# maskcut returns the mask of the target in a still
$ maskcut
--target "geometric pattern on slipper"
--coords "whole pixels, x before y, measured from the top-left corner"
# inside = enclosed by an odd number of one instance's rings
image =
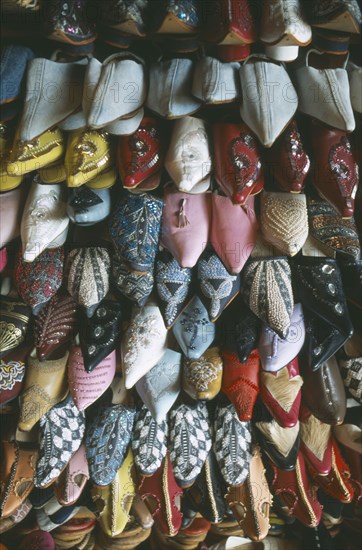
[[[282,338],[286,337],[287,331],[290,324],[294,305],[294,302],[291,279],[291,270],[287,259],[283,257],[264,258],[250,259],[243,269],[243,277],[241,289],[243,298],[257,317],[258,317]]]
[[[59,476],[81,444],[85,429],[85,417],[84,413],[78,410],[69,394],[66,399],[55,406],[40,419],[40,453],[36,468],[36,473],[34,479],[34,485],[37,487],[46,487],[51,483]]]
[[[354,358],[340,359],[339,364],[341,371],[342,377],[346,388],[353,397],[362,405],[362,357],[356,357]]]
[[[252,438],[251,429],[251,425],[249,421],[241,422],[233,405],[225,400],[225,402],[218,404],[215,415],[214,428],[214,449],[220,469],[225,481],[228,485],[235,486],[240,485],[246,480],[249,470],[249,465],[252,457],[251,450]]]
[[[157,424],[147,407],[144,404],[141,409],[137,414],[133,432],[132,443],[132,448],[135,464],[139,472],[143,475],[150,476],[161,466],[162,461],[166,455],[167,451],[167,446],[168,426],[165,420]]]
[[[211,434],[208,412],[206,404],[199,400],[195,405],[191,405],[182,404],[178,407],[170,412],[170,436],[169,440],[170,454],[171,461],[176,481],[182,487],[186,487],[190,486],[199,474],[205,462],[212,445]]]
[[[136,411],[122,405],[103,407],[99,410],[97,415],[87,427],[86,437],[85,441],[90,475],[92,481],[98,485],[104,486],[110,484],[116,476],[125,459],[128,448],[132,438],[133,427]]]
[[[181,390],[181,354],[172,350],[167,349],[160,361],[144,376],[136,383],[136,389],[138,393],[158,424],[165,419],[168,412],[176,400]]]

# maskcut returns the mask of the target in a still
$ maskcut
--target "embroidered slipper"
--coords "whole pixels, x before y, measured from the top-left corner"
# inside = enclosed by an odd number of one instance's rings
[[[134,308],[133,316],[129,326],[123,337],[121,346],[123,369],[126,389],[130,389],[151,369],[155,366],[162,357],[166,350],[167,340],[167,331],[160,310],[157,305],[152,302],[148,302],[142,309],[138,310]]]
[[[258,440],[263,451],[278,468],[289,471],[295,469],[297,459],[300,446],[300,427],[298,421],[293,428],[282,428],[274,419],[271,421],[261,421],[254,423],[258,430]]]
[[[0,306],[0,357],[3,357],[12,351],[15,351],[18,347],[24,343],[27,335],[31,314],[30,308],[18,298],[1,295]]]
[[[330,472],[332,465],[332,429],[330,425],[322,422],[312,414],[310,414],[308,410],[304,409],[301,413],[300,427],[301,439],[301,449],[307,464],[312,466],[313,470],[320,475],[326,475]]]
[[[15,285],[20,297],[32,308],[33,315],[38,315],[42,309],[57,292],[62,284],[63,276],[64,251],[62,247],[52,249],[48,249],[39,254],[33,262],[25,262],[22,257],[22,252],[19,250],[15,261],[14,274]]]
[[[251,458],[251,439],[252,439],[250,422],[241,422],[233,405],[232,405],[225,396],[218,404],[215,412],[214,429],[214,438],[213,447],[221,472],[226,483],[231,486],[240,485],[246,480],[248,473],[249,465]]]
[[[224,310],[240,291],[240,279],[239,275],[233,275],[229,273],[215,252],[211,250],[206,250],[198,260],[197,268],[197,272],[200,290],[200,297],[208,309],[210,320],[214,323]]]
[[[167,349],[158,363],[145,374],[136,384],[136,389],[142,400],[149,410],[157,423],[160,423],[165,420],[168,412],[176,400],[181,390],[181,354],[170,349]]]
[[[101,301],[91,318],[86,318],[81,324],[81,328],[79,336],[84,363],[84,367],[87,372],[91,372],[107,357],[115,350],[119,343],[121,335],[121,324],[123,316],[123,307],[117,302],[105,299]]]
[[[58,359],[40,362],[36,357],[35,348],[28,358],[28,364],[26,372],[24,387],[20,400],[20,415],[18,424],[18,428],[23,431],[30,431],[41,418],[44,415],[54,406],[64,400],[68,393],[68,389],[66,373],[67,363],[69,354],[67,350],[64,356]]]
[[[160,252],[156,260],[156,264],[155,277],[157,290],[161,303],[161,311],[163,315],[167,330],[171,328],[190,301],[192,297],[191,290],[191,284],[192,272],[190,268],[185,268],[181,267],[171,253],[166,250]]]
[[[212,445],[210,422],[207,408],[205,402],[197,401],[195,405],[180,404],[177,408],[171,410],[169,417],[170,429],[169,443],[170,457],[176,481],[181,488],[190,487],[201,471]]]
[[[70,460],[81,444],[85,430],[85,418],[84,413],[78,410],[70,395],[65,400],[54,407],[40,419],[40,452],[36,467],[36,472],[33,484],[37,487],[46,487],[55,481],[66,467]]]
[[[86,449],[83,443],[73,455],[64,470],[57,479],[54,488],[55,495],[59,503],[63,506],[67,506],[75,503],[80,497],[89,479],[89,471],[86,454]]]
[[[74,249],[69,252],[66,262],[66,268],[68,280],[67,287],[69,293],[79,305],[85,308],[88,317],[92,316],[97,306],[106,295],[109,289],[109,279],[111,266],[109,253],[107,249],[103,247],[82,247],[84,248]]]
[[[221,356],[219,347],[210,347],[197,359],[188,359],[184,358],[183,362],[182,379],[183,390],[192,398],[196,400],[211,400],[220,392],[223,373],[223,361]]]
[[[180,316],[174,325],[172,330],[175,337],[183,352],[188,359],[198,359],[210,347],[214,340],[215,336],[215,325],[211,322],[206,309],[198,296],[195,296]]]
[[[41,362],[49,358],[58,350],[70,342],[71,337],[78,331],[76,329],[78,320],[77,311],[77,305],[71,296],[64,292],[57,292],[57,294],[50,299],[35,318],[34,327],[34,340],[37,356]]]
[[[291,324],[291,320],[294,304],[294,300],[291,282],[291,270],[287,259],[282,257],[274,257],[272,258],[255,258],[249,259],[243,270],[242,276],[241,291],[243,298],[253,312],[282,338],[286,338],[288,328]]]
[[[146,303],[152,292],[154,284],[154,280],[153,273],[149,272],[140,273],[129,268],[128,264],[115,252],[112,257],[112,272],[111,276],[114,284],[121,294],[136,304],[141,309]]]
[[[112,406],[104,406],[99,409],[97,414],[87,427],[85,442],[89,467],[90,476],[93,482],[101,486],[105,486],[111,483],[115,478],[125,459],[132,438],[132,434],[136,411],[122,405],[116,405]]]
[[[146,476],[153,475],[160,466],[167,453],[168,425],[165,420],[158,423],[154,420],[150,412],[144,404],[141,409],[137,414],[134,427],[132,439],[132,448],[135,464],[140,474]]]

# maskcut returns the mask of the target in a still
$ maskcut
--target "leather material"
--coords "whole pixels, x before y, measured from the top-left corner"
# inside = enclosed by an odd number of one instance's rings
[[[30,141],[21,141],[18,133],[15,134],[14,139],[7,166],[7,172],[14,176],[19,176],[42,168],[61,159],[65,152],[64,134],[57,127],[46,131]]]
[[[258,225],[254,209],[254,199],[251,195],[247,200],[243,208],[232,203],[229,198],[212,192],[211,198],[212,210],[212,217],[210,235],[210,241],[215,251],[229,272],[233,274],[240,273],[251,252],[254,247],[256,240],[256,233]]]
[[[288,364],[298,355],[302,348],[305,340],[305,326],[303,309],[301,304],[297,303],[294,307],[290,321],[291,321],[283,338],[268,326],[262,326],[258,346],[263,370],[270,372],[276,372]]]
[[[138,492],[149,508],[151,512],[157,528],[164,534],[170,536],[175,536],[181,528],[182,515],[177,503],[178,499],[182,493],[182,489],[177,484],[173,472],[169,455],[167,454],[161,466],[152,476],[143,478],[139,484]]]
[[[102,360],[91,372],[87,372],[84,365],[84,361],[80,346],[73,345],[69,353],[68,370],[68,380],[70,391],[75,403],[79,410],[83,411],[98,399],[108,388],[111,384],[115,374],[116,368],[116,354],[114,350]]]
[[[295,470],[285,471],[279,469],[273,464],[271,464],[272,476],[270,487],[275,497],[280,501],[283,512],[298,519],[304,525],[308,527],[316,527],[320,522],[322,515],[322,508],[317,499],[315,488],[312,485],[310,479],[307,474],[304,460],[302,454],[299,453],[296,464]]]
[[[222,385],[222,390],[227,396],[233,404],[238,415],[240,421],[247,421],[251,420],[255,403],[259,392],[259,382],[260,360],[258,350],[253,350],[244,364],[240,362],[236,355],[227,351],[222,351],[222,356],[224,367]]]
[[[111,483],[115,478],[124,461],[131,441],[134,422],[136,411],[123,405],[108,406],[101,407],[91,423],[87,427],[85,442],[90,475],[92,481],[98,485],[105,486]]]
[[[55,405],[60,402],[66,397],[68,390],[66,375],[66,370],[69,353],[67,353],[60,359],[41,362],[34,357],[30,356],[25,378],[24,390],[21,396],[20,416],[18,426],[20,430],[26,431],[30,431],[40,418]]]
[[[219,44],[226,44],[243,45],[251,43],[256,40],[256,31],[254,18],[249,3],[243,0],[237,4],[237,10],[233,0],[222,0],[221,2],[212,0],[210,8],[206,13],[207,17],[203,35],[204,41]]]
[[[54,297],[62,284],[63,278],[64,250],[62,246],[57,248],[45,250],[31,262],[25,262],[22,257],[22,253],[19,249],[16,259],[14,270],[14,276],[16,288],[20,297],[31,307],[35,317],[53,296]]]
[[[26,366],[26,360],[31,347],[27,345],[23,345],[6,355],[6,357],[0,360],[0,404],[4,404],[17,397],[23,389]]]
[[[117,164],[123,185],[126,189],[136,187],[145,180],[161,170],[164,162],[164,142],[162,139],[161,125],[157,119],[153,117],[144,117],[138,129],[129,136],[121,136],[118,142],[117,155]]]
[[[303,305],[326,322],[332,324],[339,332],[348,337],[352,336],[353,326],[349,314],[345,296],[343,289],[343,284],[340,270],[335,260],[329,258],[306,256],[302,256],[295,260],[293,266],[293,272],[295,285],[298,290],[298,294]]]
[[[315,122],[311,128],[311,138],[315,161],[315,166],[313,176],[313,183],[321,197],[328,201],[339,214],[344,218],[352,218],[354,213],[354,201],[358,183],[358,168],[353,156],[351,144],[345,131],[330,128],[321,124]]]
[[[34,334],[37,357],[41,362],[47,359],[62,346],[68,343],[76,330],[78,320],[76,303],[71,296],[66,293],[58,292],[54,297],[50,299],[35,319],[34,328]]]
[[[303,401],[310,411],[321,421],[327,424],[335,425],[343,422],[346,412],[346,396],[343,382],[337,362],[335,357],[331,357],[327,362],[322,364],[318,370],[313,372],[310,368],[305,368],[302,373],[304,383],[302,389]]]
[[[300,427],[301,437],[301,451],[303,454],[307,464],[310,464],[313,469],[321,475],[326,475],[330,472],[332,465],[332,430],[330,425],[326,425],[312,415],[308,415],[306,419],[301,417]]]
[[[304,149],[296,120],[293,119],[271,148],[266,150],[266,157],[267,167],[281,190],[286,192],[299,193],[303,190],[305,180],[310,168],[310,160]]]
[[[28,190],[26,186],[22,186],[5,193],[1,193],[0,210],[0,247],[1,249],[19,236],[20,232],[20,227],[23,210],[27,195]]]
[[[108,133],[103,130],[89,129],[82,129],[71,132],[69,136],[64,162],[66,171],[66,179],[68,187],[78,187],[89,182],[101,172],[109,169],[112,164],[110,138]]]
[[[256,135],[264,147],[270,148],[295,115],[298,105],[297,93],[283,64],[277,62],[273,63],[265,54],[255,54],[248,57],[241,65],[239,72],[243,101],[240,107],[240,114],[243,120]],[[278,82],[280,86],[275,86],[273,90],[273,101],[270,100],[270,94],[266,91],[269,82]]]
[[[55,550],[55,544],[51,534],[40,530],[36,530],[32,532],[27,534],[26,534],[22,540],[18,550],[25,550],[29,548],[34,548],[34,550]]]
[[[154,419],[159,423],[165,420],[168,412],[176,400],[181,390],[181,354],[170,349],[167,349],[158,363],[141,378],[136,384],[136,389],[142,400],[150,411]]]
[[[130,389],[149,371],[160,361],[166,350],[167,330],[164,324],[160,310],[154,302],[149,302],[141,309],[134,309],[132,318],[128,328],[123,337],[121,349],[122,357],[122,362],[126,388]]]
[[[222,348],[226,350],[237,354],[238,358],[242,363],[246,362],[252,350],[256,348],[259,336],[260,326],[260,321],[245,303],[240,294],[229,306],[217,323],[217,328],[218,340]]]
[[[161,242],[162,246],[169,250],[181,266],[191,268],[195,266],[209,238],[209,234],[211,215],[211,209],[210,194],[195,194],[181,193],[172,186],[167,186],[164,191],[164,198],[165,204],[162,217],[161,238]]]
[[[89,471],[86,454],[86,449],[83,443],[75,453],[74,453],[63,472],[58,478],[55,485],[54,490],[58,501],[61,505],[66,506],[73,504],[79,499],[89,478]]]
[[[269,458],[279,469],[287,471],[294,470],[295,468],[300,446],[299,423],[298,423],[292,428],[284,428],[278,425],[274,419],[271,423],[261,422],[256,422],[256,426],[258,429],[257,438],[263,451]],[[282,440],[287,440],[289,445],[282,449],[280,442]]]
[[[242,122],[237,124],[220,122],[213,125],[215,168],[215,176],[218,183],[225,194],[232,199],[234,204],[245,205],[249,196],[256,193],[260,192],[264,185],[264,181],[262,175],[259,147],[248,126]]]
[[[189,303],[187,307],[173,326],[173,333],[183,352],[188,359],[199,359],[204,352],[210,347],[213,342],[215,335],[215,326],[210,320],[207,311],[198,296],[194,296],[193,300]]]
[[[30,308],[23,302],[19,299],[11,297],[2,296],[0,303],[0,357],[4,357],[7,354],[16,349],[25,342],[31,313]]]
[[[226,507],[224,496],[226,489],[225,483],[222,477],[214,452],[211,450],[208,455],[201,471],[192,486],[184,492],[184,497],[186,501],[192,509],[200,513],[204,518],[212,523],[220,523],[224,518]]]
[[[21,235],[23,258],[26,262],[32,262],[47,248],[55,248],[64,244],[67,234],[69,223],[69,219],[66,213],[66,191],[62,184],[52,184],[43,185],[38,175],[36,175],[33,180],[24,208],[21,223]]]
[[[192,398],[196,400],[211,400],[220,392],[223,373],[223,362],[220,353],[220,348],[216,347],[209,347],[199,359],[188,359],[184,358],[182,374],[182,382],[183,390]]]
[[[0,495],[0,509],[1,517],[4,518],[12,515],[22,504],[26,500],[34,486],[33,482],[37,457],[37,450],[33,448],[22,449],[16,441],[11,442],[3,441],[2,464],[0,479],[2,489]]]
[[[123,532],[129,519],[129,514],[136,491],[136,486],[134,480],[133,467],[134,465],[132,452],[130,448],[121,466],[116,472],[113,480],[105,486],[93,485],[91,492],[91,496],[100,513],[99,521],[102,531],[106,534],[111,537],[117,536]]]
[[[165,167],[168,173],[179,190],[186,193],[193,192],[194,187],[210,175],[212,167],[211,149],[207,132],[207,127],[205,121],[194,117],[186,116],[175,121],[173,126],[171,138],[165,160]]]
[[[84,367],[87,372],[91,372],[109,355],[115,350],[119,343],[121,334],[121,323],[123,316],[123,308],[119,303],[105,299],[99,305],[91,318],[84,319],[80,327],[80,342],[84,363]]]
[[[352,502],[354,495],[354,490],[350,479],[351,475],[349,468],[343,459],[337,444],[333,439],[331,453],[332,455],[331,460],[332,464],[329,473],[325,475],[320,474],[310,465],[307,467],[313,479],[326,494],[334,499],[346,504]]]
[[[340,332],[328,322],[324,321],[320,318],[306,310],[305,315],[305,345],[302,349],[301,353],[301,357],[306,366],[313,371],[318,370],[322,364],[326,362],[344,345],[348,338]]]
[[[197,266],[197,273],[200,291],[200,297],[207,308],[211,322],[215,322],[224,310],[240,291],[240,278],[238,274],[234,275],[229,273],[220,259],[212,250],[206,250],[199,259]]]
[[[284,367],[274,372],[269,372],[262,370],[260,374],[260,395],[263,402],[271,414],[281,427],[288,428],[295,426],[298,420],[301,401],[301,388],[303,380],[299,373],[298,357],[296,357]],[[278,391],[283,383],[283,393]]]
[[[258,446],[254,446],[249,467],[249,472],[246,480],[243,484],[236,487],[229,487],[226,497],[226,500],[239,524],[247,536],[254,541],[259,541],[263,539],[267,536],[269,529],[269,511],[272,504],[272,497],[265,476],[265,471],[261,456],[260,450]]]

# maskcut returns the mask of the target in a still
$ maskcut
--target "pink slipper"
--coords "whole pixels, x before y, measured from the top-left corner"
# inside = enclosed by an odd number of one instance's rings
[[[80,346],[75,345],[70,351],[68,365],[68,377],[70,392],[76,405],[79,410],[83,410],[93,403],[105,392],[112,382],[115,374],[116,366],[116,355],[115,350],[102,361],[98,365],[92,372],[86,372]]]
[[[59,477],[56,482],[55,489],[55,493],[58,501],[62,506],[67,506],[75,503],[81,495],[84,488],[89,478],[89,470],[86,455],[86,450],[85,445],[81,445],[76,453],[72,457],[63,473]]]

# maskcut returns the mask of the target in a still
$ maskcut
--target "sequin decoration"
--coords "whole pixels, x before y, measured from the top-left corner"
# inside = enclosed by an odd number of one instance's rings
[[[122,405],[117,405],[109,407],[102,407],[96,416],[87,428],[85,441],[90,474],[92,481],[98,485],[104,486],[110,484],[114,479],[119,469],[122,465],[125,459],[127,451],[131,441],[136,411]]]
[[[116,0],[107,5],[107,9],[102,12],[102,21],[112,26],[118,23],[126,22],[130,20],[136,23],[140,31],[144,31],[144,23],[143,18],[145,17],[148,4],[148,0]]]
[[[62,284],[63,276],[64,250],[62,246],[54,249],[46,249],[31,262],[24,262],[21,249],[19,250],[16,261],[14,272],[14,276],[17,290],[20,296],[33,310],[36,315],[39,311],[39,308],[46,304],[56,293]]]
[[[235,171],[235,178],[237,190],[240,191],[245,187],[251,187],[259,176],[260,175],[261,163],[257,156],[256,145],[254,138],[250,134],[246,134],[241,132],[239,137],[233,139],[228,146],[228,150],[229,160]]]
[[[161,333],[158,327],[158,317],[154,314],[143,316],[143,314],[139,313],[134,318],[127,332],[127,337],[126,348],[124,356],[125,373],[128,373],[135,365],[141,351],[152,343],[153,338],[160,338]]]
[[[240,279],[239,275],[232,275],[228,272],[223,264],[216,254],[210,251],[206,251],[198,263],[198,276],[200,283],[200,289],[208,304],[208,310],[211,321],[215,321],[218,318],[228,303],[237,295],[240,290]]]
[[[163,204],[162,200],[147,194],[140,196],[128,194],[122,198],[110,221],[110,234],[118,254],[125,261],[129,263],[130,267],[136,271],[143,272],[152,271],[158,245],[161,223]]]
[[[358,181],[358,168],[353,158],[351,147],[349,140],[346,136],[343,136],[339,142],[330,148],[328,160],[331,171],[337,182],[342,195],[342,196],[355,198]]]
[[[131,162],[126,169],[126,176],[134,176],[139,172],[144,173],[152,168],[159,169],[160,161],[159,149],[160,147],[160,138],[159,133],[155,126],[147,123],[145,126],[141,126],[135,133],[128,137],[128,142],[131,153]]]
[[[300,134],[298,130],[296,122],[293,120],[289,126],[287,131],[284,137],[284,141],[291,169],[288,173],[288,177],[293,181],[299,181],[302,175],[306,175],[308,173],[310,166],[310,160],[303,147]]]
[[[87,39],[91,40],[96,38],[93,29],[85,15],[85,0],[62,0],[60,1],[52,2],[47,6],[46,21],[46,31],[48,35],[54,32],[63,33],[71,37],[76,41]]]
[[[191,360],[184,360],[183,370],[184,376],[188,383],[195,388],[196,392],[206,392],[212,382],[216,380],[222,369],[222,361],[220,356],[217,352],[212,355],[202,355],[199,359]]]
[[[171,254],[166,251],[157,259],[156,266],[156,281],[158,294],[160,298],[164,316],[166,327],[171,327],[185,306],[190,293],[191,276],[192,272],[190,268],[182,268]]]
[[[243,299],[254,313],[258,317],[283,338],[286,336],[294,306],[294,301],[291,280],[291,271],[287,260],[283,258],[272,258],[268,259],[261,259],[249,261],[244,268],[243,273],[243,279],[241,287]]]
[[[361,256],[357,227],[353,218],[349,219],[344,219],[336,214],[335,209],[326,202],[322,200],[308,199],[308,207],[309,229],[312,236],[325,245],[333,252],[337,252],[350,257],[355,260],[359,260]]]
[[[151,293],[153,289],[154,281],[153,274],[149,272],[143,273],[136,272],[129,269],[126,263],[115,253],[112,260],[112,278],[118,289],[125,297],[136,303],[138,307],[143,307]]]
[[[85,247],[73,250],[68,254],[67,261],[68,283],[67,287],[68,291],[77,303],[86,308],[90,309],[90,313],[93,313],[92,307],[94,311],[96,305],[105,297],[109,289],[110,261],[108,250],[102,247]]]
[[[172,13],[185,24],[196,29],[201,23],[200,18],[197,2],[194,0],[169,0],[166,9],[168,13]]]

